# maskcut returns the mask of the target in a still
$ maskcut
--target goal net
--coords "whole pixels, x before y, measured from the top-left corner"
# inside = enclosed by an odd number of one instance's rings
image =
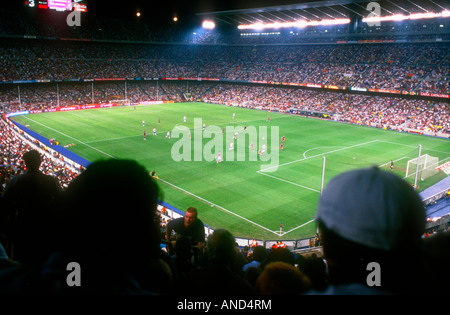
[[[115,104],[125,106],[130,106],[131,104],[131,100],[129,99],[118,99],[116,100],[111,100],[110,99],[109,104],[117,103]]]
[[[411,176],[416,174],[417,166],[418,164],[419,166],[418,170],[421,181],[423,181],[428,178],[438,173],[440,171],[436,168],[439,166],[439,158],[431,156],[427,154],[425,154],[417,158],[408,161],[407,166],[406,173],[406,177]]]

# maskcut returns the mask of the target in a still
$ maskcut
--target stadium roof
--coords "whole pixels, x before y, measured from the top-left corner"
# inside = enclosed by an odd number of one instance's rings
[[[222,22],[235,27],[241,25],[279,23],[292,23],[298,21],[316,21],[346,19],[355,20],[360,20],[376,13],[374,6],[378,5],[380,16],[389,16],[419,14],[440,13],[444,11],[450,11],[450,4],[448,0],[377,0],[370,1],[365,0],[331,0],[325,1],[305,2],[296,4],[282,5],[277,5],[257,8],[211,12],[205,13],[197,13],[198,16],[214,20],[216,22]]]

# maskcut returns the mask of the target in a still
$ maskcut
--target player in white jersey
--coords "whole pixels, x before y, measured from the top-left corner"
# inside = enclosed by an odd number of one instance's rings
[[[218,164],[219,163],[222,161],[221,152],[219,151],[216,159]]]

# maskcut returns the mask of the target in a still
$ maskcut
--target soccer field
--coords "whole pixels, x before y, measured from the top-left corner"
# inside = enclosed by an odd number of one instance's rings
[[[12,119],[46,137],[57,139],[61,145],[74,144],[68,148],[75,153],[91,161],[110,158],[135,160],[146,167],[149,172],[155,169],[163,194],[162,200],[183,211],[190,206],[197,207],[201,220],[212,227],[229,229],[235,236],[263,239],[297,239],[313,236],[317,227],[313,221],[321,187],[323,158],[326,157],[324,185],[336,175],[347,170],[374,165],[389,169],[389,161],[394,160],[394,172],[405,178],[407,161],[417,157],[419,144],[422,145],[422,153],[437,157],[441,163],[449,160],[450,154],[449,140],[322,120],[234,107],[200,103],[171,103],[157,105],[120,107],[36,114],[12,117]],[[178,131],[190,129],[191,152],[182,151],[190,160],[177,161],[173,148],[178,148],[182,140],[173,136]],[[213,125],[219,131],[214,138],[207,138],[199,124],[194,125],[194,119],[201,119],[209,131]],[[214,159],[210,160],[207,153],[218,148],[211,145],[219,142],[223,145],[221,150],[223,162],[219,163]],[[446,174],[440,173],[418,184],[422,190],[444,178]],[[267,144],[267,150],[261,157],[271,160],[263,161],[257,153],[263,142]],[[249,147],[252,138],[248,133],[255,131],[258,137],[253,150]],[[244,151],[238,151],[238,141],[245,141]],[[282,135],[286,138],[283,150],[279,150]],[[233,150],[229,150],[230,139],[236,146]],[[234,131],[238,131],[237,141],[233,139]],[[166,136],[168,130],[173,135],[169,140]],[[406,179],[413,184],[414,175]],[[121,182],[116,185],[120,194]],[[155,127],[157,135],[152,135]],[[146,140],[142,137],[145,130]]]

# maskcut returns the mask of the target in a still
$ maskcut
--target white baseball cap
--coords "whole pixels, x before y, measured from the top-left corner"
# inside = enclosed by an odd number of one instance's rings
[[[322,221],[325,226],[333,231],[343,238],[366,246],[387,251],[393,251],[405,246],[410,246],[420,240],[425,228],[425,208],[419,196],[409,184],[398,176],[390,172],[381,170],[376,167],[354,170],[343,173],[331,179],[320,198],[316,219]]]

